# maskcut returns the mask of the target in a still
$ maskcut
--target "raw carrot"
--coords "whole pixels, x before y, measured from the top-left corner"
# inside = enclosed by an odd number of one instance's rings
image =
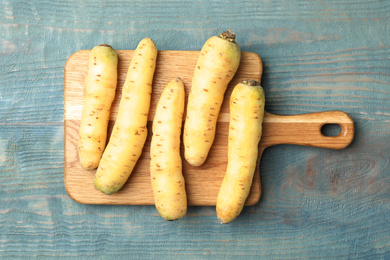
[[[193,166],[199,166],[203,164],[207,157],[215,136],[217,118],[223,101],[224,94],[229,83],[237,71],[241,57],[240,47],[234,40],[236,35],[231,31],[227,31],[218,36],[214,36],[207,40],[200,53],[194,73],[191,90],[189,95],[187,109],[187,114],[185,122],[183,140],[185,151],[185,159]]]
[[[118,191],[125,183],[129,177],[140,156],[147,137],[147,122],[151,98],[153,77],[156,65],[157,53],[157,49],[155,43],[149,38],[144,38],[138,45],[132,57],[123,88],[116,121],[111,135],[110,140],[104,153],[94,179],[94,184],[95,188],[106,194],[112,194]]]
[[[93,48],[90,53],[88,64],[88,72],[85,83],[84,92],[84,100],[79,132],[78,153],[81,165],[84,169],[91,170],[97,168],[101,159],[104,150],[106,145],[107,131],[108,124],[111,106],[115,96],[115,92],[117,84],[117,69],[118,59],[116,51],[110,45],[102,44]]]
[[[180,78],[176,78],[169,83],[164,89],[156,108],[156,112],[153,123],[153,134],[151,144],[151,159],[150,166],[151,180],[155,205],[162,218],[169,220],[176,220],[183,217],[186,213],[187,209],[187,201],[185,187],[185,181],[182,172],[182,162],[180,152],[180,139],[181,135],[182,119],[184,111],[185,94],[184,85]]]
[[[217,215],[221,223],[228,223],[234,220],[241,212],[250,190],[254,173],[258,158],[258,146],[262,133],[262,125],[264,113],[265,96],[262,87],[258,85],[256,81],[250,80],[236,85],[231,95],[230,102],[230,116],[228,144],[228,162],[227,169],[217,199],[217,203],[216,207]]]

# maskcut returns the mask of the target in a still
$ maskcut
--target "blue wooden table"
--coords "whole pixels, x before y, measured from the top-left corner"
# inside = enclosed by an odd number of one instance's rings
[[[57,0],[21,1],[0,1],[0,257],[63,257],[109,259],[181,259],[224,258],[305,259],[344,258],[355,259],[390,259],[390,0],[298,1],[177,1],[111,1],[103,0],[61,1]],[[331,110],[340,110],[348,113],[355,122],[355,139],[347,149],[335,150],[285,145],[268,148],[263,154],[260,167],[263,191],[260,203],[245,208],[239,218],[227,225],[221,225],[215,217],[215,207],[189,207],[187,217],[175,222],[164,222],[153,206],[124,206],[82,205],[75,202],[67,195],[64,186],[64,82],[64,64],[72,53],[103,43],[111,44],[115,49],[134,49],[140,39],[151,36],[160,50],[199,50],[207,39],[225,29],[234,30],[242,50],[258,53],[263,59],[264,71],[262,84],[267,95],[266,108],[269,112],[288,115]],[[331,126],[327,134],[338,133]]]

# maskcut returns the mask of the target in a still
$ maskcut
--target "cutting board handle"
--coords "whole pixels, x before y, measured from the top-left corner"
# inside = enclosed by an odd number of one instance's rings
[[[347,147],[352,142],[354,135],[354,122],[348,114],[340,111],[328,111],[326,112],[309,113],[307,114],[282,116],[273,114],[266,112],[264,119],[264,123],[267,124],[267,128],[264,128],[263,136],[266,141],[266,143],[261,144],[264,148],[272,145],[283,144],[292,144],[316,147],[336,149],[341,149]],[[341,129],[340,133],[336,136],[324,136],[321,130],[323,126],[328,124],[338,124]]]

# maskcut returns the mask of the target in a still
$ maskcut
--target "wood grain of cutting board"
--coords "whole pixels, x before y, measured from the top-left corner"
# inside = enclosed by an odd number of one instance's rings
[[[154,79],[148,126],[149,134],[141,156],[129,179],[119,192],[112,195],[106,195],[94,189],[93,182],[94,171],[88,171],[81,168],[77,152],[78,134],[83,102],[83,89],[88,67],[88,56],[91,50],[82,50],[73,54],[66,63],[65,68],[64,86],[65,106],[64,110],[65,142],[65,159],[64,180],[66,191],[73,200],[85,204],[147,205],[154,205],[149,172],[151,131],[152,122],[159,97],[166,84],[178,76],[184,81],[187,98],[191,87],[192,77],[199,53],[198,51],[159,51]],[[183,157],[183,174],[185,178],[188,204],[196,206],[215,206],[217,195],[225,173],[227,164],[227,146],[229,119],[229,99],[233,88],[236,84],[244,79],[253,79],[260,82],[263,68],[261,58],[256,53],[242,52],[240,67],[228,87],[218,120],[215,140],[205,163],[199,167],[193,167],[188,164]],[[339,111],[330,111],[302,115],[286,116],[274,115],[266,112],[263,124],[263,134],[259,148],[258,163],[265,148],[277,144],[293,144],[338,149],[344,148],[352,141],[354,133],[353,120],[346,114]],[[110,134],[116,118],[122,87],[133,52],[129,50],[118,50],[119,63],[118,68],[118,84],[115,98],[111,112],[108,132]],[[259,169],[257,166],[248,200],[245,205],[252,205],[258,202],[261,195],[261,187]],[[338,136],[327,137],[322,135],[321,129],[324,124],[339,124],[342,130]],[[181,150],[183,156],[183,145]]]

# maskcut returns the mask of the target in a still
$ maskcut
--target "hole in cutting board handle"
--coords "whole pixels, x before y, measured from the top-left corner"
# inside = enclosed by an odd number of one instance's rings
[[[326,137],[333,137],[338,136],[341,132],[341,126],[338,124],[324,124],[321,128],[321,133]]]

